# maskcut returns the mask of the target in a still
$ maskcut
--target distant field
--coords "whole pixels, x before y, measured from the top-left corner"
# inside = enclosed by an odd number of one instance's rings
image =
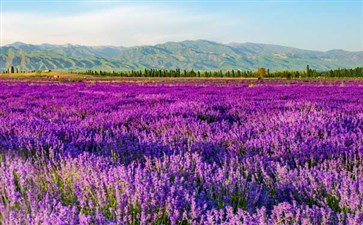
[[[363,92],[362,81],[328,81],[244,80],[240,82],[217,79],[181,79],[164,79],[160,80],[150,79],[126,78],[123,82],[105,83],[93,78],[87,82],[58,82],[50,80],[38,82],[33,74],[15,75],[22,80],[9,79],[0,81],[0,224],[255,224],[363,224]],[[59,74],[60,78],[74,78],[69,74]]]
[[[86,75],[74,73],[62,72],[30,72],[30,73],[2,74],[0,72],[0,80],[11,80],[28,81],[51,82],[118,82],[139,82],[144,83],[153,82],[157,83],[162,82],[178,82],[197,82],[204,81],[208,82],[211,81],[232,83],[245,82],[253,82],[258,80],[258,78],[224,78],[212,77],[208,78],[202,77],[176,77],[178,78],[170,77],[128,77],[110,76],[106,76]],[[278,80],[282,81],[286,81],[287,84],[292,82],[301,81],[319,82],[350,81],[363,81],[363,78],[343,77],[339,77],[329,78],[323,77],[321,78],[305,78],[297,79],[275,78],[263,78],[264,81],[257,81],[261,83],[268,81],[274,81]]]
[[[141,81],[145,82],[152,81],[156,82],[171,81],[179,81],[202,80],[257,80],[257,78],[234,78],[236,79],[228,78],[167,78],[149,77],[151,78],[141,77],[127,77],[107,76],[83,75],[82,74],[62,72],[44,72],[40,73],[32,72],[30,73],[4,74],[0,74],[0,79],[10,79],[26,81],[57,81],[61,82],[74,81],[74,82],[81,81],[111,81],[120,82],[131,81],[129,82],[136,81]]]

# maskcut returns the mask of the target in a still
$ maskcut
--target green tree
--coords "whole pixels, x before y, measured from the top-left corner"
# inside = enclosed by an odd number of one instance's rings
[[[267,73],[265,68],[259,68],[257,71],[257,75],[259,79],[261,79],[265,77]]]

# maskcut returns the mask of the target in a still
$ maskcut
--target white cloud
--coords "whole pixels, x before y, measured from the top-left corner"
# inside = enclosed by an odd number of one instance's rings
[[[18,41],[29,43],[46,43],[63,44],[68,43],[88,45],[121,45],[126,46],[154,44],[169,41],[177,41],[189,39],[209,39],[219,41],[224,41],[223,38],[229,36],[229,31],[234,26],[234,22],[230,22],[221,15],[203,14],[170,8],[150,6],[129,6],[119,7],[114,8],[63,16],[52,16],[49,14],[43,14],[11,12],[3,13],[3,43],[6,44]]]

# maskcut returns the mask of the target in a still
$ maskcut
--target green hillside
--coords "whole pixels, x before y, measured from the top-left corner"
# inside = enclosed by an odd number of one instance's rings
[[[188,70],[192,69],[199,70],[255,70],[261,67],[265,67],[271,70],[303,70],[308,63],[312,69],[323,70],[342,68],[351,68],[363,65],[363,52],[350,52],[342,50],[333,50],[325,52],[305,50],[275,45],[248,43],[221,44],[214,42],[202,40],[196,41],[169,42],[152,46],[141,46],[126,48],[127,47],[104,46],[95,47],[76,45],[52,45],[48,44],[36,45],[17,43],[1,47],[0,66],[0,70],[5,70],[12,65],[23,71],[40,70],[47,70],[78,71],[90,69],[95,70],[113,70],[117,71],[147,69],[184,69]]]

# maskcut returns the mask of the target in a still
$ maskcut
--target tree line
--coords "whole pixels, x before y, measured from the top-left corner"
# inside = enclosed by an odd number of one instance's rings
[[[205,71],[185,70],[178,69],[174,70],[146,69],[142,70],[120,71],[112,71],[88,70],[80,72],[72,72],[76,74],[98,76],[103,77],[115,76],[116,77],[170,77],[175,78],[180,77],[191,78],[195,77],[206,78],[272,78],[284,78],[289,79],[310,78],[329,77],[333,78],[346,77],[356,78],[363,77],[363,67],[359,67],[350,69],[339,69],[323,71],[319,71],[311,69],[308,64],[304,71],[271,71],[266,68],[260,68],[256,71],[248,70],[237,70],[221,71],[223,70],[215,71]],[[2,73],[24,73],[27,71],[21,71],[14,67],[11,67]],[[30,72],[38,72],[34,70]],[[51,70],[46,71],[51,73]]]
[[[183,77],[187,78],[191,77],[210,78],[208,77],[215,78],[283,78],[290,79],[307,78],[330,77],[363,77],[363,67],[359,67],[351,69],[340,69],[324,71],[319,71],[311,69],[307,65],[306,70],[302,71],[274,71],[272,72],[268,69],[264,68],[260,68],[256,71],[247,70],[247,71],[236,70],[222,71],[223,70],[215,71],[205,71],[185,70],[175,69],[177,70],[169,70],[147,69],[142,70],[120,71],[105,71],[89,70],[81,72],[76,72],[77,74],[99,76],[136,77],[179,77]]]

